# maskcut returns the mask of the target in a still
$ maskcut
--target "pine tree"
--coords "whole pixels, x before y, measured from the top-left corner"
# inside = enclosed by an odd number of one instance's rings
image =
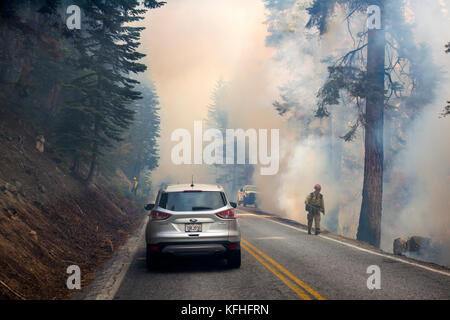
[[[357,239],[367,242],[377,247],[380,247],[381,237],[381,227],[382,207],[383,189],[384,155],[383,135],[384,131],[385,87],[385,52],[386,42],[384,26],[384,19],[382,18],[382,26],[380,30],[374,29],[368,31],[367,54],[367,80],[368,89],[365,96],[366,102],[366,107],[364,120],[365,138],[365,151],[364,178],[362,196],[362,200]],[[384,1],[378,1],[373,4],[377,4],[381,11],[381,18],[385,13]]]
[[[70,151],[74,163],[73,168],[77,168],[80,160],[87,160],[89,167],[86,179],[87,184],[91,183],[97,170],[100,158],[108,148],[112,147],[114,141],[121,141],[123,133],[129,128],[133,121],[135,112],[131,107],[131,103],[141,98],[140,92],[134,88],[139,82],[130,77],[131,73],[137,74],[146,70],[146,66],[138,62],[145,55],[137,51],[139,44],[140,33],[145,28],[129,26],[134,22],[141,20],[146,9],[139,6],[139,1],[128,0],[96,1],[79,3],[84,13],[84,28],[74,36],[74,45],[80,55],[74,60],[80,71],[80,75],[74,78],[71,84],[76,94],[72,94],[77,98],[69,104],[65,117],[66,123],[60,127],[61,145]],[[158,6],[158,2],[150,1],[149,6]],[[72,119],[69,114],[73,115]]]
[[[0,49],[0,79],[2,83],[0,97],[5,100],[3,107],[10,107],[35,124],[38,131],[45,133],[47,140],[66,159],[71,159],[71,170],[89,183],[93,180],[101,158],[112,154],[112,148],[116,147],[126,131],[132,124],[135,112],[133,103],[141,98],[134,75],[144,71],[146,66],[138,62],[144,55],[138,52],[140,33],[145,28],[135,27],[134,23],[142,19],[146,10],[162,6],[166,3],[153,0],[73,1],[81,8],[82,14],[81,30],[68,30],[63,17],[66,9],[60,0],[49,0],[27,1],[12,0],[0,3],[0,36],[3,44]],[[153,168],[157,159],[146,160],[148,167]],[[149,153],[157,154],[157,150],[150,150]],[[111,160],[102,159],[103,164]]]
[[[139,177],[143,171],[151,171],[158,167],[159,153],[158,139],[160,136],[160,130],[159,101],[153,83],[149,86],[140,85],[138,89],[142,92],[143,98],[132,106],[136,113],[134,123],[130,130],[127,139],[123,142],[128,145],[128,153],[124,158],[126,161],[127,171],[130,177]]]
[[[223,138],[222,154],[221,155],[224,160],[224,164],[214,164],[214,174],[216,178],[216,182],[224,187],[228,194],[232,195],[233,198],[237,193],[237,190],[244,185],[249,184],[253,174],[254,166],[250,164],[237,164],[237,144],[235,140],[234,145],[234,155],[233,164],[227,164],[224,156],[229,157],[226,153],[226,143],[225,139],[226,135],[226,129],[231,129],[232,127],[227,105],[227,101],[229,89],[229,85],[222,79],[217,81],[217,82],[211,98],[212,102],[208,106],[208,116],[206,123],[208,127],[220,130]],[[248,158],[246,155],[246,162],[248,162]]]

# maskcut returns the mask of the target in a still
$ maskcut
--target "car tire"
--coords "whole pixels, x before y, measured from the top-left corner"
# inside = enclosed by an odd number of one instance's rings
[[[146,258],[146,263],[148,270],[153,270],[157,268],[160,262],[159,260],[160,260],[155,253],[153,253],[150,249],[150,247],[147,243]]]
[[[229,267],[232,268],[240,268],[241,264],[241,251],[239,248],[238,250],[234,250],[229,252],[227,258],[227,262]]]

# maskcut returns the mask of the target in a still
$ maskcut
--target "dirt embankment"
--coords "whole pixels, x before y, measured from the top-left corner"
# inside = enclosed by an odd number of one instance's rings
[[[69,265],[78,265],[81,269],[82,287],[86,286],[93,278],[95,270],[105,262],[116,248],[121,245],[142,219],[144,212],[138,208],[111,187],[98,184],[88,188],[68,174],[52,159],[54,155],[36,150],[36,133],[25,123],[9,113],[0,110],[0,299],[60,299],[69,298],[74,292],[66,288],[67,277],[66,270]]]

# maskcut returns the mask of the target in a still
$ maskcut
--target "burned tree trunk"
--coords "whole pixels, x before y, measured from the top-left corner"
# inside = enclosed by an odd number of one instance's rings
[[[383,142],[384,102],[385,46],[386,41],[384,27],[382,24],[381,29],[375,29],[369,30],[368,39],[367,75],[365,129],[365,153],[364,178],[361,207],[357,239],[379,247],[380,243],[382,208],[383,176],[383,163],[384,159]],[[383,14],[383,8],[380,4],[381,14]]]

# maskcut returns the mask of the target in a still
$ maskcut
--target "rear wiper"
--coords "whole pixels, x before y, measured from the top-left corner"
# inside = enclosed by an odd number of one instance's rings
[[[192,211],[208,210],[212,210],[212,208],[208,207],[192,207]]]

